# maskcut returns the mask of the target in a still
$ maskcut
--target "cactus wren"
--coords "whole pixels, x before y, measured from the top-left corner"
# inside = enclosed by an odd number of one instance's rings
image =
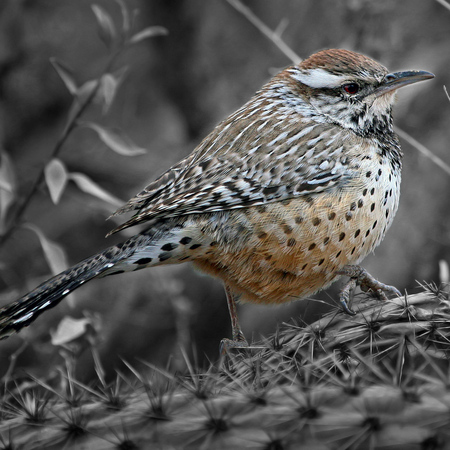
[[[340,299],[345,311],[354,315],[347,303],[356,283],[386,299],[386,293],[400,294],[396,288],[379,283],[357,264],[380,243],[392,221],[398,206],[402,155],[398,139],[393,130],[391,113],[396,91],[399,87],[435,77],[431,73],[422,71],[388,72],[386,68],[368,57],[347,50],[325,50],[314,54],[299,64],[287,68],[273,78],[248,102],[216,127],[189,156],[171,168],[114,214],[135,211],[134,215],[111,233],[145,222],[145,230],[123,242],[85,260],[47,281],[17,301],[0,309],[0,336],[5,337],[28,325],[47,309],[53,307],[65,296],[90,279],[153,266],[189,261],[202,270],[221,279],[225,285],[232,324],[233,341],[223,340],[226,346],[247,346],[237,318],[235,300],[240,297],[245,301],[260,303],[281,303],[308,296],[328,286],[342,276],[349,276],[350,280],[343,288]]]

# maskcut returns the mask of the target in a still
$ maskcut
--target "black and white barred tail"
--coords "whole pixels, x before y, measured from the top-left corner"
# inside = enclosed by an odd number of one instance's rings
[[[144,232],[84,260],[72,267],[46,281],[18,300],[0,309],[0,339],[3,339],[31,324],[36,318],[47,310],[55,306],[65,297],[86,282],[94,278],[125,272],[138,270],[143,268],[165,264],[172,264],[187,260],[194,256],[200,249],[194,251],[196,239],[186,236],[186,231],[182,225],[158,223],[159,226],[153,227]],[[188,241],[191,245],[187,246]]]

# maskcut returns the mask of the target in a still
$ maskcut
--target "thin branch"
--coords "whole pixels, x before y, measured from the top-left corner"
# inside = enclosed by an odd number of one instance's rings
[[[9,225],[4,233],[0,238],[0,249],[8,239],[19,224],[23,215],[32,199],[44,181],[45,177],[45,169],[49,161],[50,161],[58,156],[64,144],[72,132],[78,124],[78,120],[92,102],[96,95],[100,86],[100,81],[103,75],[109,71],[116,59],[119,52],[115,52],[110,56],[104,69],[101,75],[96,79],[96,83],[87,98],[80,106],[75,114],[66,125],[64,131],[57,141],[49,157],[42,166],[27,195],[14,211],[13,216],[9,221]]]
[[[448,92],[446,86],[443,86],[444,91],[449,101],[450,101],[450,97]]]
[[[298,55],[285,43],[281,37],[279,32],[272,30],[265,24],[246,6],[242,4],[240,0],[227,0],[229,4],[242,14],[263,34],[271,41],[277,46],[277,48],[295,64],[301,63],[302,58]]]
[[[431,160],[443,170],[450,175],[450,166],[440,158],[433,153],[422,144],[416,140],[406,132],[402,130],[395,126],[395,131],[399,136],[410,144],[425,156]]]
[[[272,30],[257,17],[249,8],[242,4],[240,0],[227,0],[232,6],[246,17],[255,27],[278,47],[282,53],[288,57],[295,64],[297,64],[303,60],[282,40],[279,32]],[[396,131],[398,135],[411,144],[411,145],[437,165],[447,173],[450,174],[450,166],[420,143],[406,132],[396,127]],[[450,4],[443,0],[436,0],[445,7],[450,10]],[[448,97],[447,91],[444,86],[444,89]]]
[[[436,0],[436,1],[449,10],[450,10],[450,4],[448,3],[444,0]]]

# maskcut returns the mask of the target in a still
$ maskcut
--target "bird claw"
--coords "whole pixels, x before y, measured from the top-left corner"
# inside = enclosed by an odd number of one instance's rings
[[[220,355],[223,356],[227,355],[232,349],[246,349],[250,348],[248,343],[242,333],[241,335],[236,338],[232,340],[227,338],[222,339],[220,343]]]
[[[387,285],[378,281],[363,268],[359,266],[347,265],[337,272],[337,274],[350,277],[350,279],[344,286],[340,294],[340,302],[343,308],[344,312],[350,315],[354,315],[356,314],[351,308],[352,293],[358,284],[363,292],[373,292],[380,300],[384,301],[388,300],[386,293],[389,293],[399,297],[402,295],[400,291],[393,286]]]

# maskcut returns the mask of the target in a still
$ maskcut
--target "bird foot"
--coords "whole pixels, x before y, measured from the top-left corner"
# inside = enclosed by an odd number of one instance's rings
[[[372,292],[381,300],[388,300],[386,293],[395,295],[400,297],[402,294],[398,289],[392,286],[381,283],[372,276],[362,267],[354,265],[347,265],[337,272],[337,274],[350,277],[350,279],[344,286],[340,293],[340,302],[343,308],[344,312],[350,315],[355,315],[356,313],[351,309],[352,293],[358,284],[363,292]]]
[[[233,340],[226,338],[222,339],[220,345],[220,355],[223,356],[229,353],[233,349],[246,349],[250,347],[242,331],[233,332]]]

